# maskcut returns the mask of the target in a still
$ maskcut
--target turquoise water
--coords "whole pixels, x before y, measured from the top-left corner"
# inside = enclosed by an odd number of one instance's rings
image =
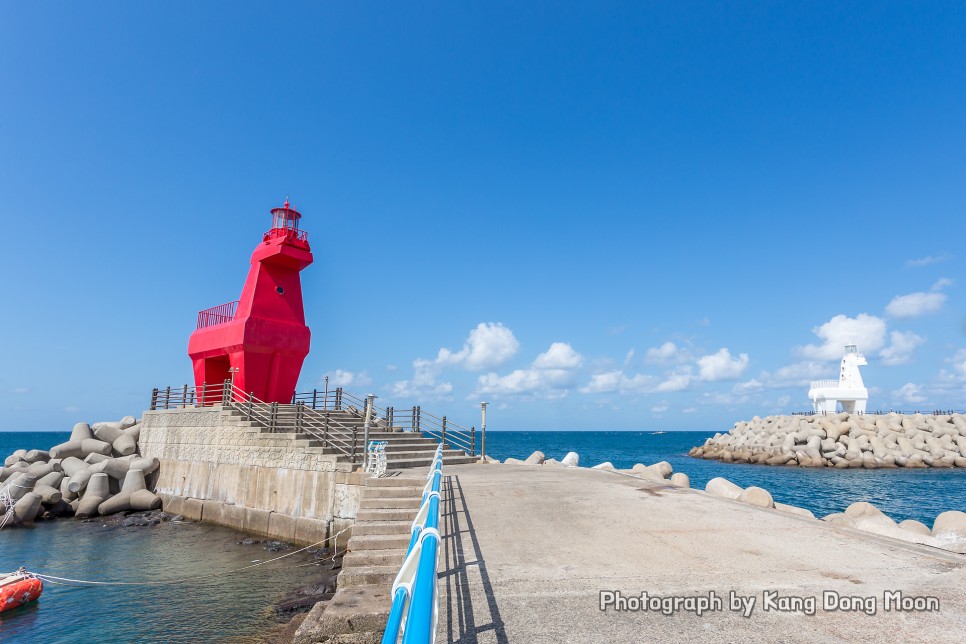
[[[11,571],[22,565],[32,570],[60,577],[89,580],[155,581],[203,575],[202,579],[164,586],[113,586],[81,588],[47,584],[39,602],[0,614],[0,642],[185,642],[256,641],[257,635],[276,624],[271,606],[296,587],[315,581],[319,569],[307,554],[297,554],[279,561],[227,576],[209,577],[215,574],[244,567],[256,560],[268,560],[291,551],[268,551],[264,544],[239,545],[247,535],[236,531],[194,523],[165,523],[152,527],[106,527],[102,520],[88,522],[65,519],[37,523],[34,528],[0,529],[0,571]],[[66,439],[66,434],[40,433],[0,433],[0,456],[6,457],[14,448],[47,448]]]
[[[578,452],[582,466],[592,466],[608,460],[618,468],[630,468],[636,463],[652,464],[659,461],[668,461],[676,472],[685,472],[691,480],[692,487],[701,488],[712,478],[722,476],[743,487],[754,485],[767,489],[777,501],[807,508],[820,517],[833,512],[839,512],[855,501],[870,501],[895,520],[916,519],[930,526],[939,513],[948,510],[966,511],[966,469],[866,469],[800,468],[737,464],[691,458],[686,454],[690,448],[701,444],[715,432],[671,432],[660,434],[649,432],[505,432],[489,431],[487,435],[487,454],[502,460],[508,457],[525,458],[537,449],[549,458],[561,459],[569,451]]]
[[[304,565],[308,559],[298,556],[236,575],[167,586],[78,588],[48,585],[39,603],[0,615],[0,641],[44,642],[247,641],[274,624],[270,607],[294,587],[311,582],[317,567]],[[666,460],[690,477],[694,487],[702,487],[711,478],[722,475],[742,486],[757,485],[769,490],[778,501],[806,507],[820,516],[841,510],[854,501],[870,501],[896,520],[913,518],[930,525],[937,514],[950,509],[966,510],[966,469],[875,470],[808,469],[732,464],[689,458],[686,451],[704,441],[713,432],[490,432],[487,436],[487,453],[497,458],[524,458],[536,449],[559,461],[569,450],[579,453],[582,466],[608,461],[620,468]],[[68,519],[38,523],[35,528],[0,530],[0,570],[12,570],[20,566],[58,576],[93,580],[110,579],[137,580],[171,579],[234,569],[284,553],[266,551],[262,545],[238,546],[243,533],[191,523],[134,528],[106,527],[99,520],[87,523]],[[0,457],[18,448],[47,448],[68,438],[66,433],[0,433]]]

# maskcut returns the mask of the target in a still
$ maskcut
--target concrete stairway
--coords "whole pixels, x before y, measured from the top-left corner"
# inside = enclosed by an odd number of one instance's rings
[[[396,470],[430,465],[438,443],[436,439],[417,432],[405,431],[398,427],[388,427],[383,418],[370,424],[369,440],[386,441],[387,469]],[[351,446],[354,431],[360,462],[364,448],[364,420],[358,412],[350,410],[325,411],[302,408],[308,426],[321,427],[329,420],[329,436],[332,442]],[[296,405],[279,405],[275,424],[276,430],[270,433],[275,437],[291,437],[299,447],[320,449],[320,453],[336,455],[339,461],[349,462],[350,458],[340,450],[326,445],[319,430],[296,432]],[[443,456],[445,464],[459,464],[475,462],[475,458],[467,455],[463,450],[444,448]],[[260,428],[265,432],[270,432],[265,424],[256,419],[248,421],[243,411],[235,408],[226,408],[223,412],[237,418],[239,422]]]
[[[391,586],[404,560],[411,536],[411,524],[418,510],[425,481],[422,470],[410,473],[394,472],[395,476],[368,479],[363,490],[360,507],[337,582],[337,592],[329,604],[309,613],[293,640],[300,644],[331,641],[346,642],[379,642],[391,605]]]

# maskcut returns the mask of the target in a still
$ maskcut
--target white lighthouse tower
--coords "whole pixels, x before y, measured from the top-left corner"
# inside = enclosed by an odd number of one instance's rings
[[[815,413],[837,413],[839,405],[842,412],[865,414],[868,397],[868,390],[864,385],[859,368],[868,364],[864,356],[858,352],[856,345],[850,344],[845,346],[845,353],[841,361],[840,374],[839,380],[821,380],[812,382],[808,394]]]

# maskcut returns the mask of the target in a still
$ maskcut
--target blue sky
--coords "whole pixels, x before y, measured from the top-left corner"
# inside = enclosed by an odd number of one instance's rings
[[[400,407],[418,402],[467,424],[478,422],[478,401],[490,400],[492,429],[726,429],[740,418],[806,409],[808,380],[834,377],[843,342],[854,339],[869,358],[870,408],[966,408],[966,340],[962,244],[966,206],[966,11],[961,3],[471,3],[106,3],[6,3],[0,6],[0,209],[7,227],[0,265],[0,430],[67,429],[78,420],[111,418],[145,409],[151,388],[191,379],[186,347],[198,310],[238,298],[251,250],[269,224],[268,210],[289,195],[300,210],[317,260],[302,275],[313,342],[299,388],[310,389],[325,377]]]

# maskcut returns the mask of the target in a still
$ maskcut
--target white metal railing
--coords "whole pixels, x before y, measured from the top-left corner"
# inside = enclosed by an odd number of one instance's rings
[[[839,380],[827,379],[822,380],[818,380],[810,382],[810,389],[827,388],[838,388],[840,384]]]

